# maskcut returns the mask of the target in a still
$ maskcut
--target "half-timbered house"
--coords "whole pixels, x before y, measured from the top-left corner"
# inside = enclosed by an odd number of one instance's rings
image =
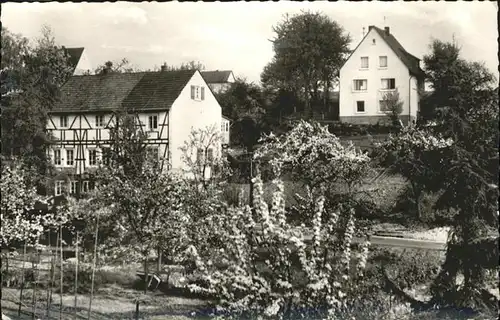
[[[163,163],[169,163],[163,169],[182,170],[184,165],[180,148],[188,138],[193,129],[201,129],[212,126],[222,127],[221,107],[198,70],[192,70],[175,71],[146,72],[136,73],[105,73],[98,75],[75,75],[63,86],[60,100],[50,112],[47,129],[53,138],[54,143],[48,148],[49,157],[58,171],[54,181],[54,194],[58,195],[64,192],[75,193],[79,190],[85,192],[92,187],[92,182],[87,180],[88,173],[96,169],[110,147],[110,129],[115,123],[114,115],[117,110],[126,110],[136,115],[138,124],[147,135],[148,151],[159,158],[163,158]]]

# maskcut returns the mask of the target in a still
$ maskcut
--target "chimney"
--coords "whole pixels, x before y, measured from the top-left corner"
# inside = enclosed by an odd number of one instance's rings
[[[165,62],[161,67],[161,72],[163,72],[167,70],[167,66]]]
[[[389,27],[385,27],[384,29],[386,34],[389,35],[390,33],[390,28]]]
[[[368,31],[370,31],[376,26],[371,25],[368,27]]]

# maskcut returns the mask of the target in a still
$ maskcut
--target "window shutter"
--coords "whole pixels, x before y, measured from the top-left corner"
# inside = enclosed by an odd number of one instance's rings
[[[203,87],[201,87],[201,100],[204,100],[205,94],[205,88]]]
[[[191,99],[193,99],[194,101],[195,97],[195,86],[193,85],[191,85]]]

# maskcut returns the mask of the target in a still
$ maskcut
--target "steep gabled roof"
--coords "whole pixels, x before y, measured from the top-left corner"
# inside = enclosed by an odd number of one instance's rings
[[[363,38],[356,47],[351,53],[344,63],[345,64],[350,58],[360,45],[366,38],[373,28],[388,45],[398,57],[409,70],[410,74],[415,76],[418,78],[423,78],[425,75],[419,64],[420,59],[407,52],[404,48],[392,34],[375,26],[369,26],[369,31]]]
[[[51,112],[113,111],[122,108],[141,110],[147,109],[152,110],[168,110],[196,71],[189,70],[187,71],[124,73],[117,73],[93,75],[72,76],[61,89],[61,95],[59,100],[55,105]]]
[[[183,70],[177,71],[147,72],[134,87],[123,101],[123,106],[128,109],[169,109],[180,94],[183,89],[197,70]]]
[[[69,62],[70,66],[72,66],[73,69],[77,67],[78,64],[83,53],[84,49],[83,47],[73,48],[67,48],[63,47],[64,50],[66,54],[69,58]]]
[[[407,52],[404,48],[392,34],[375,26],[369,26],[372,28],[382,37],[389,46],[406,66],[409,70],[410,74],[420,78],[424,76],[424,73],[420,67],[419,64],[420,59]]]
[[[232,72],[231,70],[225,70],[221,71],[218,70],[214,71],[205,71],[201,72],[202,76],[205,80],[207,84],[220,83],[227,83]]]

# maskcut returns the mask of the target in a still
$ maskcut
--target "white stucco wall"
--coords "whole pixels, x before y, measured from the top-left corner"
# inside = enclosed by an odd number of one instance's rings
[[[222,114],[221,107],[203,79],[198,70],[190,80],[172,106],[169,115],[170,129],[170,141],[171,163],[172,169],[176,171],[187,169],[182,159],[182,153],[180,149],[188,139],[193,129],[195,130],[202,129],[213,126],[219,131],[221,127]],[[205,95],[204,100],[198,101],[191,99],[191,85],[205,86]],[[213,154],[218,155],[221,151],[220,142]],[[196,152],[191,156],[196,157]]]
[[[376,31],[372,28],[348,60],[340,70],[340,106],[339,117],[383,116],[385,114],[379,111],[379,101],[383,99],[384,92],[381,88],[381,79],[386,78],[394,78],[396,87],[399,92],[401,101],[403,101],[403,110],[402,115],[408,115],[409,109],[409,85],[410,77],[409,70]],[[353,92],[354,86],[353,79],[367,79],[367,90],[363,92]],[[418,103],[417,92],[412,90],[412,101],[411,112],[415,116]],[[365,101],[365,113],[359,113],[356,110],[357,101]],[[361,57],[369,56],[369,67],[366,69],[361,69]],[[387,56],[387,68],[379,68],[379,56]],[[372,43],[375,38],[375,44]]]

